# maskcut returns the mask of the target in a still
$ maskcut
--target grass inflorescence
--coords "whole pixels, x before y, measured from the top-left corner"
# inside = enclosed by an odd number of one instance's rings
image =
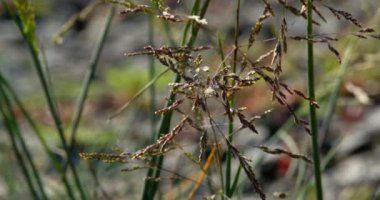
[[[321,164],[326,162],[331,158],[321,158],[317,121],[317,109],[321,107],[317,102],[314,68],[314,45],[324,44],[337,61],[346,65],[345,59],[334,45],[339,39],[340,34],[315,34],[312,29],[330,21],[321,10],[327,11],[339,20],[346,20],[357,29],[352,35],[360,39],[379,38],[374,29],[364,26],[350,13],[333,7],[321,1],[301,0],[295,4],[283,0],[273,1],[261,0],[262,13],[250,27],[248,38],[242,34],[241,15],[243,1],[235,1],[233,5],[233,38],[222,39],[223,33],[210,29],[207,17],[212,0],[179,1],[174,4],[178,7],[184,6],[183,11],[164,1],[160,0],[145,1],[119,0],[93,1],[81,11],[71,17],[52,38],[57,43],[63,43],[65,35],[78,23],[87,19],[96,8],[105,4],[110,7],[100,36],[90,61],[88,71],[83,80],[72,122],[70,141],[65,138],[64,129],[46,63],[43,61],[35,31],[36,27],[33,10],[29,1],[17,0],[12,8],[4,0],[2,3],[13,19],[28,46],[39,79],[57,132],[66,157],[63,164],[59,163],[35,122],[5,77],[0,73],[0,109],[3,122],[10,138],[15,156],[20,165],[31,194],[34,199],[49,199],[44,185],[29,149],[25,142],[12,108],[12,104],[19,107],[38,138],[60,176],[68,197],[72,199],[90,199],[88,188],[83,186],[78,168],[70,158],[76,146],[77,134],[85,105],[97,68],[101,52],[105,43],[116,8],[120,10],[119,15],[128,16],[136,14],[148,16],[149,28],[148,40],[149,44],[139,50],[125,53],[126,59],[145,56],[149,58],[149,83],[110,116],[111,120],[121,115],[129,105],[149,89],[150,101],[150,110],[149,114],[152,138],[149,144],[131,152],[109,153],[83,151],[79,156],[84,160],[101,161],[112,164],[120,163],[124,165],[137,164],[121,171],[132,173],[138,170],[147,170],[141,196],[142,200],[154,200],[160,192],[160,184],[165,178],[160,176],[162,171],[174,174],[178,177],[189,179],[193,185],[180,196],[190,199],[216,195],[224,199],[233,199],[238,192],[244,180],[248,180],[251,188],[260,199],[267,199],[268,195],[257,172],[257,167],[264,160],[259,155],[256,162],[244,155],[244,149],[233,139],[243,132],[251,132],[253,141],[261,132],[257,125],[269,115],[276,114],[276,110],[269,109],[252,115],[250,105],[241,105],[236,102],[242,91],[264,84],[270,96],[268,100],[274,105],[283,107],[289,114],[294,122],[312,141],[312,159],[309,158],[309,152],[298,152],[298,148],[288,148],[272,147],[279,140],[287,137],[281,132],[290,126],[289,120],[264,144],[253,146],[258,152],[292,159],[306,163],[303,167],[313,166],[314,170],[316,199],[323,200],[321,173],[324,168]],[[307,42],[307,49],[308,87],[308,95],[285,82],[282,75],[287,68],[285,60],[292,42]],[[181,152],[200,169],[196,180],[165,169],[164,160],[174,152]],[[164,107],[158,108],[157,89],[154,84],[162,75],[169,72],[174,75],[173,82],[169,83],[170,91]],[[264,53],[257,53],[256,49],[267,24],[276,19],[281,22],[274,26],[272,42]],[[192,153],[187,152],[181,142],[189,129],[196,133],[197,149]],[[302,35],[291,35],[289,15],[306,23],[306,33]],[[159,44],[154,37],[161,31],[158,27],[157,21],[159,21],[169,45]],[[335,87],[327,116],[331,118],[339,90]],[[297,110],[288,99],[297,97],[303,100],[303,105]],[[183,30],[180,40],[173,32],[171,28],[180,26]],[[207,180],[210,194],[205,194],[199,187]],[[300,187],[305,174],[299,166],[300,177],[297,181],[296,187]],[[215,173],[219,179],[219,184],[211,183]],[[166,68],[160,74],[156,73],[158,66]],[[280,192],[276,196],[283,197],[286,193]],[[307,105],[311,113],[305,115]],[[305,116],[309,116],[311,121],[304,120]],[[202,37],[212,38],[205,42]],[[227,129],[219,124],[227,124]],[[212,59],[219,61],[207,63]],[[242,180],[241,172],[246,174]],[[329,128],[324,126],[323,133]],[[66,172],[68,167],[72,173]]]

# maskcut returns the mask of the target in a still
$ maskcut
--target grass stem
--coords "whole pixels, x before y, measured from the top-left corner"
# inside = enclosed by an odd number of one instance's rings
[[[314,174],[316,186],[316,200],[323,200],[323,195],[321,175],[320,162],[319,140],[318,136],[317,117],[316,110],[315,106],[309,104],[310,115],[310,119],[312,139],[313,155]],[[314,71],[314,62],[313,43],[312,38],[313,40],[313,19],[312,15],[313,9],[312,0],[308,0],[307,9],[307,35],[308,39],[307,46],[308,68],[308,84],[309,96],[311,99],[315,99]]]
[[[18,142],[16,136],[17,138],[16,128],[14,120],[12,117],[11,111],[8,103],[9,101],[8,97],[6,95],[2,85],[0,85],[0,112],[2,115],[3,123],[11,140],[13,151],[18,162],[21,168],[22,173],[24,176],[28,186],[33,198],[37,200],[41,198],[38,194],[38,193],[34,187],[33,181],[27,166],[22,155],[23,155],[22,151],[25,151],[25,149],[21,150],[20,149]]]
[[[4,77],[0,71],[0,85],[3,85],[7,93],[9,93],[24,116],[26,120],[27,121],[41,143],[44,150],[48,155],[53,164],[53,165],[55,169],[58,173],[59,174],[62,181],[63,182],[68,195],[71,199],[75,199],[74,194],[67,178],[67,174],[63,172],[63,168],[57,157],[55,156],[53,152],[48,145],[46,139],[42,136],[42,132],[41,131],[26,109],[24,105],[19,98],[14,90],[9,83]]]
[[[240,22],[240,0],[236,0],[236,8],[235,25],[234,42],[233,63],[233,73],[236,73],[237,63],[237,57],[239,42]],[[226,172],[225,177],[226,175],[225,182],[225,193],[227,197],[231,198],[233,193],[231,186],[231,178],[232,180],[231,173],[232,155],[232,151],[228,147],[226,166]],[[228,138],[231,143],[233,139],[234,138],[232,134],[234,130],[233,123],[233,118],[232,120],[230,119],[228,123],[228,133],[229,137]],[[230,106],[228,107],[233,108],[235,104],[235,99],[233,95],[229,101]],[[234,182],[238,183],[238,180],[234,180]]]
[[[157,167],[157,170],[153,169],[149,169],[147,173],[147,177],[155,177],[152,179],[148,179],[145,181],[142,198],[144,200],[153,200],[158,188],[159,182],[153,180],[160,176],[160,169],[163,163],[164,156],[155,156],[151,159],[150,164]],[[156,132],[155,139],[156,140],[163,134],[170,132],[170,127],[172,115],[172,112],[168,112],[163,115],[160,125],[159,131]],[[210,0],[206,0],[203,5],[202,9],[198,12],[197,4],[199,4],[200,0],[196,0],[194,4],[192,13],[200,13],[199,16],[203,18],[207,10]],[[187,45],[189,47],[193,46],[197,35],[199,30],[199,26],[197,24],[193,23],[191,35]],[[168,101],[167,106],[170,106],[175,100],[175,94],[172,90],[168,97]],[[178,83],[181,81],[181,77],[178,74],[174,79],[174,83]],[[185,27],[185,31],[189,31],[186,29]],[[186,36],[185,32],[183,35]]]
[[[85,76],[81,89],[76,107],[73,122],[73,126],[71,131],[70,148],[70,152],[73,152],[76,142],[76,136],[80,121],[84,107],[85,102],[88,96],[90,86],[94,78],[101,52],[104,46],[105,41],[109,31],[112,19],[114,15],[115,9],[115,5],[110,5],[110,6],[105,22],[104,26],[91,58],[89,68]],[[66,165],[65,168],[66,170]]]
[[[45,97],[47,101],[49,110],[53,118],[54,123],[56,127],[60,140],[67,157],[69,165],[73,173],[74,179],[76,186],[80,193],[82,199],[87,199],[82,186],[80,182],[79,177],[74,164],[70,158],[70,154],[69,147],[64,136],[64,132],[58,111],[57,104],[52,93],[52,89],[47,77],[46,72],[46,66],[44,66],[41,58],[39,52],[38,43],[33,31],[35,30],[31,27],[32,21],[34,24],[34,18],[22,18],[14,13],[4,1],[2,2],[6,9],[12,17],[13,20],[17,26],[23,38],[26,42],[32,57],[32,59],[42,86]],[[30,20],[27,22],[22,20]]]
[[[156,107],[156,88],[154,84],[153,83],[149,89],[150,103],[149,101],[150,111],[150,116],[149,114],[150,120],[151,132],[154,133],[155,131],[156,117],[155,113]],[[155,17],[153,15],[149,15],[148,18],[148,44],[152,46],[154,46],[155,41],[154,40],[154,35],[155,31],[154,22]],[[155,67],[155,60],[153,56],[149,57],[149,70],[148,74],[149,80],[153,80],[155,76],[156,72]]]

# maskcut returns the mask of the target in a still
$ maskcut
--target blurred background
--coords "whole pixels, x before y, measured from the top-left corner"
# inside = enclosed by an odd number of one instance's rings
[[[322,140],[322,160],[326,161],[322,176],[326,199],[375,199],[380,193],[380,40],[369,38],[360,38],[353,35],[358,30],[347,21],[339,20],[325,8],[321,8],[321,13],[327,18],[327,24],[315,17],[322,24],[315,27],[315,33],[340,38],[331,44],[341,53],[342,65],[324,43],[315,45],[315,64],[317,88],[317,101],[321,107],[318,111]],[[79,127],[75,152],[72,158],[77,166],[83,184],[94,199],[140,199],[146,170],[137,170],[130,172],[120,172],[134,163],[108,164],[98,161],[85,161],[79,158],[78,152],[134,152],[150,144],[153,131],[150,120],[149,93],[146,92],[129,106],[127,110],[111,120],[108,119],[152,79],[149,74],[149,56],[126,57],[125,53],[143,50],[148,44],[156,47],[171,44],[159,19],[154,19],[154,45],[148,39],[149,25],[147,16],[143,14],[119,14],[123,7],[117,7],[105,45],[100,57],[94,81],[91,86]],[[84,76],[89,67],[90,59],[106,17],[108,4],[97,5],[86,19],[76,23],[64,36],[61,44],[54,43],[53,36],[72,16],[80,12],[92,1],[86,0],[33,0],[37,35],[42,53],[46,59],[65,132],[69,138],[76,103]],[[25,104],[29,112],[36,121],[49,145],[60,160],[65,157],[28,49],[11,17],[0,5],[0,69]],[[274,109],[266,118],[258,121],[259,135],[254,135],[248,131],[240,131],[234,142],[254,164],[262,155],[256,146],[266,142],[274,134],[283,133],[272,146],[285,148],[311,157],[309,135],[295,125],[287,110],[271,101],[271,93],[263,82],[238,93],[237,105],[246,107],[249,115],[257,115],[269,109]],[[254,169],[270,199],[277,199],[275,192],[286,192],[292,200],[299,174],[303,173],[302,179],[305,184],[313,178],[312,166],[277,155],[263,155],[263,163]],[[202,53],[204,64],[215,70],[221,62],[217,51],[216,32],[221,33],[226,55],[232,50],[234,29],[234,2],[227,0],[213,0],[205,17],[209,24],[201,29],[196,45],[207,45],[213,48]],[[185,130],[180,142],[186,147],[183,151],[175,152],[166,157],[164,167],[170,172],[164,173],[160,193],[160,199],[186,199],[186,194],[193,185],[170,171],[196,180],[199,170],[196,165],[184,156],[184,152],[197,152],[199,135],[192,130]],[[29,194],[12,151],[12,147],[4,126],[0,123],[0,199],[19,199]],[[248,55],[255,59],[275,46],[281,21],[284,16],[288,24],[289,36],[304,36],[306,31],[306,20],[295,18],[272,1],[273,7],[281,15],[265,22],[261,33]],[[22,128],[22,132],[46,184],[48,193],[55,199],[66,199],[57,174],[37,138],[29,127],[20,111],[15,107],[14,111]],[[282,80],[293,88],[307,93],[306,66],[306,42],[289,40],[288,52],[284,55]],[[380,31],[380,2],[371,0],[323,1],[337,9],[349,12],[365,26]],[[262,12],[263,6],[261,1],[247,1],[242,1],[240,45],[247,45],[250,30]],[[164,107],[173,74],[167,73],[155,83],[157,92],[155,97],[157,110]],[[288,102],[302,117],[307,115],[307,104],[300,98],[289,96]],[[193,1],[180,1],[166,1],[176,13],[188,13]],[[243,174],[236,199],[249,199],[253,192]],[[181,41],[184,24],[169,24],[173,41]],[[329,108],[334,90],[338,90],[338,97],[332,113]],[[166,69],[157,62],[155,66],[157,74]],[[304,199],[312,199],[310,190],[304,189]],[[209,194],[206,189],[200,189],[199,196]],[[290,4],[298,5],[299,1],[286,1]]]

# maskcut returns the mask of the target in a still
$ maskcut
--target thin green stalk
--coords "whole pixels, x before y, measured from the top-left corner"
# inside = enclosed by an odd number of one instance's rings
[[[186,46],[191,47],[194,45],[199,29],[199,25],[194,23],[192,27],[192,30],[190,38]],[[172,114],[172,112],[170,112],[170,117],[165,118],[165,115],[163,121],[163,122],[167,124],[162,127],[165,129],[160,129],[159,134],[165,134],[169,132],[170,130],[170,126]],[[210,0],[206,0],[203,5],[199,15],[201,19],[202,18],[203,18],[208,8],[208,7]],[[152,190],[152,192],[153,198],[157,190],[158,186],[158,182],[154,182]],[[170,101],[168,101],[168,105],[170,105],[174,102],[175,98],[175,93],[171,92],[170,97]],[[162,167],[164,156],[160,155],[159,158],[156,166]],[[160,177],[161,170],[157,169],[154,177],[156,178]],[[176,83],[180,82],[181,78],[179,75],[176,75],[175,82]],[[199,9],[196,9],[194,13],[195,14],[199,13],[196,11]],[[198,0],[194,3],[196,4]]]
[[[24,161],[22,157],[22,154],[18,146],[16,139],[16,134],[14,129],[14,125],[10,118],[9,113],[12,111],[6,111],[5,109],[6,105],[0,104],[0,111],[2,115],[3,121],[3,123],[11,140],[13,151],[18,162],[21,168],[23,174],[25,178],[29,189],[32,195],[33,199],[37,199],[36,200],[40,199],[40,198],[35,188],[30,174]],[[0,86],[1,91],[0,92],[0,102],[6,102],[6,97],[4,92],[3,91],[2,86]]]
[[[69,147],[64,136],[64,130],[62,126],[58,111],[57,105],[52,93],[51,88],[47,79],[43,64],[39,56],[39,51],[37,41],[34,34],[34,29],[30,24],[32,19],[27,17],[28,23],[22,21],[22,18],[18,18],[7,6],[6,9],[11,15],[14,21],[27,44],[30,52],[39,78],[42,85],[44,94],[47,101],[49,110],[51,114],[64,150],[67,156],[68,162],[71,169],[73,173],[74,179],[76,186],[80,193],[82,199],[87,199],[82,186],[80,182],[79,177],[73,162],[70,158],[70,154]],[[7,4],[3,2],[4,6]]]
[[[42,133],[30,115],[12,87],[10,85],[8,82],[0,72],[0,82],[5,88],[8,93],[10,93],[16,104],[18,106],[22,113],[41,143],[44,150],[48,155],[58,173],[59,173],[61,180],[62,180],[67,191],[68,196],[72,199],[75,199],[74,194],[72,190],[68,180],[65,173],[64,174],[62,166],[60,163],[58,159],[54,154],[47,144],[46,140],[45,139],[42,135]]]
[[[230,149],[230,147],[229,146],[227,152],[226,163],[225,184],[225,193],[227,197],[231,198],[232,194],[231,193],[231,171],[232,157],[232,153]],[[231,140],[232,142],[233,138],[232,134],[234,129],[233,126],[233,120],[229,120],[228,125],[228,138],[230,142]],[[229,101],[229,105],[231,109],[235,104],[235,102],[234,98],[230,97],[233,98]]]
[[[330,162],[331,162],[338,151],[340,147],[342,140],[341,140],[337,142],[332,149],[330,149],[328,153],[324,157],[321,163],[321,170],[324,171],[327,167]],[[309,181],[303,184],[303,188],[302,186],[298,195],[300,197],[296,199],[305,199],[305,197],[307,190],[310,190],[315,184],[315,179],[310,179]]]
[[[152,166],[157,166],[157,170],[153,169],[149,169],[147,173],[147,177],[155,177],[152,179],[148,179],[145,181],[142,198],[144,200],[149,200],[153,199],[158,188],[159,182],[155,181],[154,178],[158,178],[160,175],[160,169],[163,163],[164,158],[162,155],[158,157],[154,156],[150,162]],[[170,130],[170,126],[172,115],[172,111],[164,114],[161,121],[159,130],[160,131],[156,132],[155,139],[156,140],[163,134],[167,134]],[[199,26],[197,24],[193,24],[192,28],[192,32],[189,40],[187,44],[189,47],[193,46],[197,35],[199,30]],[[206,0],[199,15],[202,19],[203,18],[207,10],[210,0]],[[169,95],[169,100],[167,104],[169,107],[175,100],[175,94],[172,90]],[[174,83],[180,82],[181,78],[178,74],[175,78]],[[194,9],[197,4],[197,2],[201,0],[198,0],[194,3]],[[199,12],[197,10],[193,9],[195,14]]]
[[[18,124],[14,114],[12,110],[12,106],[10,100],[5,91],[2,84],[0,84],[0,90],[3,95],[4,103],[7,108],[9,115],[9,120],[12,124],[10,125],[13,125],[13,133],[15,134],[16,140],[18,140],[21,146],[21,150],[26,157],[27,161],[27,162],[30,166],[32,171],[32,175],[34,176],[38,189],[39,190],[41,195],[41,199],[48,199],[45,190],[40,176],[36,166],[35,165],[31,154],[29,148],[28,148],[22,135]]]
[[[321,136],[321,141],[322,141],[327,137],[332,119],[336,106],[339,95],[340,90],[344,77],[344,75],[346,71],[351,58],[352,46],[349,46],[346,50],[344,54],[343,62],[340,66],[339,72],[338,72],[334,88],[330,96],[326,111],[323,119],[324,119],[323,125],[320,132]]]
[[[114,113],[108,118],[108,121],[112,120],[114,118],[119,115],[124,111],[136,100],[146,92],[149,88],[153,86],[153,84],[170,70],[171,69],[167,68],[158,74],[152,79],[132,97],[131,97],[129,101],[124,104]],[[153,141],[155,138],[152,139],[152,140]]]
[[[149,90],[150,95],[150,113],[149,117],[150,117],[151,128],[151,132],[154,133],[155,131],[156,117],[155,113],[156,107],[156,88],[154,84],[153,83]],[[148,18],[148,44],[152,46],[154,46],[154,35],[155,31],[154,22],[155,17],[153,15],[149,15]],[[155,68],[155,61],[154,57],[150,56],[149,59],[149,70],[148,74],[149,80],[153,80],[155,76],[156,73]]]
[[[236,73],[237,63],[237,56],[238,50],[240,23],[240,0],[236,0],[236,8],[235,25],[234,42],[233,63],[233,73]],[[230,148],[228,148],[226,165],[225,192],[227,197],[231,198],[232,197],[231,178],[232,180],[231,174],[232,154]],[[228,125],[228,138],[231,143],[233,139],[234,138],[232,134],[234,130],[233,125],[233,119],[230,119]],[[235,98],[231,97],[230,101],[229,99],[229,104],[230,108],[234,107],[235,103]],[[239,180],[234,180],[235,183]]]
[[[235,176],[234,180],[230,189],[230,195],[232,196],[236,190],[239,180],[242,168],[240,164],[239,166],[235,175]]]
[[[199,25],[194,23],[192,27],[192,30],[190,38],[186,46],[192,47],[194,45],[196,38],[197,37],[200,26]],[[203,19],[207,11],[210,1],[211,0],[205,0],[205,1],[199,13],[196,9],[194,12],[194,14],[195,16],[198,12],[201,19]],[[182,45],[184,45],[183,43]]]
[[[319,147],[318,136],[317,119],[316,108],[311,103],[309,107],[310,111],[310,119],[312,139],[313,153],[313,159],[314,171],[316,186],[316,196],[317,200],[323,200],[323,193],[321,180],[320,159]],[[308,0],[307,9],[307,34],[308,40],[307,44],[308,62],[308,84],[309,96],[311,99],[315,99],[314,71],[314,65],[313,42],[312,43],[313,36],[313,30],[312,15],[313,9],[312,0]]]
[[[53,95],[52,95],[50,90],[49,89],[48,83],[44,75],[42,68],[42,64],[39,59],[38,52],[34,47],[30,46],[29,46],[38,75],[40,79],[41,85],[42,83],[44,93],[47,100],[49,109],[53,117],[53,120],[59,135],[60,140],[64,150],[66,154],[68,163],[73,173],[75,183],[80,193],[81,198],[83,199],[87,199],[82,186],[80,182],[79,176],[76,169],[72,159],[70,158],[71,154],[69,148],[69,146],[64,136],[64,129],[63,129],[60,117],[58,113],[58,108],[54,105],[56,105],[55,100],[53,100]]]
[[[219,56],[220,56],[222,62],[221,65],[225,68],[227,66],[225,60],[224,49],[221,37],[221,35],[218,31],[217,36],[217,43],[219,52]],[[223,175],[224,177],[222,166],[219,159],[217,159],[218,165],[220,169],[220,183],[222,186],[226,185],[224,183],[224,181],[225,183]],[[221,156],[221,153],[217,147],[218,153],[218,155]],[[226,193],[224,192],[226,191],[222,191],[222,194]],[[213,139],[217,140],[215,135],[214,135],[215,138]],[[236,183],[237,185],[237,180]],[[215,134],[215,132],[213,133]],[[218,147],[218,143],[217,146]],[[223,190],[223,186],[222,188]]]
[[[191,25],[191,23],[186,23],[185,29],[184,29],[182,37],[182,41],[181,44],[184,45],[186,43],[187,39],[188,31]],[[195,3],[194,1],[194,5],[191,11],[191,15],[195,15],[199,12],[200,6],[200,1],[196,1]]]
[[[110,5],[103,29],[98,40],[95,48],[91,58],[89,68],[84,78],[80,93],[76,107],[73,122],[73,126],[71,132],[71,138],[70,153],[75,148],[76,140],[76,136],[79,125],[83,110],[85,102],[88,96],[90,86],[94,78],[100,56],[107,36],[109,31],[112,19],[114,15],[115,9],[115,5]],[[66,164],[65,169],[66,171]]]
[[[219,56],[221,57],[222,62],[222,66],[225,67],[226,67],[225,58],[224,52],[223,49],[224,48],[223,45],[220,33],[218,31],[217,35],[217,39],[219,52]]]
[[[237,64],[237,57],[239,42],[240,23],[240,0],[237,0],[236,12],[235,21],[235,25],[234,42],[234,46],[233,63],[233,70],[234,74],[236,72]]]
[[[158,187],[158,181],[155,181],[154,178],[152,180],[148,179],[145,182],[144,190],[143,195],[143,200],[153,200]],[[152,166],[158,166],[157,169],[148,170],[147,177],[159,177],[160,173],[160,169],[159,169],[162,165],[164,156],[160,156],[158,157],[154,156],[151,161]],[[170,124],[172,116],[171,112],[170,115],[164,115],[162,119],[160,128],[156,138],[156,141],[160,135],[168,133],[170,130]],[[168,104],[174,102],[175,98],[175,95],[176,94],[172,93],[169,95],[169,99]],[[180,82],[180,77],[177,75],[174,81],[176,83]]]

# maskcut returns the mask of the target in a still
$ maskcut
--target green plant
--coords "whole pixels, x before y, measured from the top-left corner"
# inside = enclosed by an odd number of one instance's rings
[[[266,199],[267,195],[261,184],[260,179],[255,172],[264,159],[264,154],[284,155],[298,161],[308,164],[313,163],[315,182],[309,182],[303,187],[306,164],[297,164],[298,176],[296,182],[295,193],[302,193],[310,187],[315,187],[316,200],[323,199],[321,172],[337,151],[333,148],[325,157],[320,159],[317,124],[317,100],[332,93],[326,115],[331,119],[347,62],[344,57],[340,77],[333,89],[323,89],[320,95],[316,92],[313,49],[315,44],[325,44],[340,63],[341,57],[339,51],[331,44],[339,39],[327,34],[313,34],[313,27],[328,21],[319,10],[323,8],[329,11],[339,19],[345,19],[359,29],[354,35],[360,38],[379,38],[374,29],[364,27],[350,13],[335,9],[323,2],[308,0],[302,0],[295,5],[283,0],[279,0],[275,3],[262,0],[263,11],[249,32],[248,39],[241,33],[242,29],[240,16],[243,1],[234,1],[234,34],[233,39],[228,38],[222,39],[221,33],[207,27],[207,17],[210,0],[182,2],[178,0],[178,5],[184,5],[182,10],[172,8],[167,2],[160,0],[145,1],[107,0],[110,5],[104,26],[90,61],[89,69],[83,80],[72,122],[70,143],[65,137],[61,118],[47,66],[43,60],[35,34],[35,24],[30,2],[25,0],[17,0],[14,5],[16,10],[10,9],[7,3],[2,1],[4,6],[13,18],[29,48],[51,114],[66,156],[65,164],[61,165],[48,145],[39,128],[5,77],[0,73],[0,109],[3,121],[10,137],[15,154],[34,199],[48,199],[37,169],[25,143],[12,108],[12,102],[19,108],[38,138],[60,176],[70,199],[77,199],[77,191],[82,199],[90,198],[88,188],[82,186],[78,170],[71,158],[76,145],[77,134],[87,97],[97,69],[99,58],[105,42],[116,7],[122,8],[121,14],[130,15],[140,13],[148,16],[149,28],[148,41],[150,45],[139,51],[127,53],[128,57],[145,55],[149,57],[149,82],[126,103],[109,117],[110,120],[118,116],[149,89],[150,101],[149,114],[152,137],[149,145],[132,152],[106,153],[79,153],[83,159],[126,164],[125,172],[147,169],[142,192],[142,200],[153,200],[159,195],[162,171],[193,181],[194,185],[193,189],[184,191],[179,197],[191,199],[198,197],[199,188],[203,181],[207,178],[211,200],[213,195],[226,199],[235,198],[245,179],[249,181],[253,190],[262,199]],[[242,153],[242,149],[234,138],[246,130],[255,134],[260,134],[256,124],[272,113],[270,109],[258,114],[253,114],[247,111],[251,106],[237,103],[238,96],[246,89],[253,88],[261,84],[265,86],[270,93],[272,102],[283,107],[289,112],[291,117],[265,144],[254,146],[261,153],[253,162]],[[307,42],[308,72],[308,96],[283,81],[284,58],[287,53],[289,40]],[[197,180],[193,180],[178,173],[165,169],[164,159],[175,151],[181,152],[190,161],[200,173]],[[292,121],[312,136],[313,160],[302,154],[293,140],[285,132],[291,128]],[[77,23],[89,17],[96,7],[105,4],[101,1],[94,1],[73,17],[54,36],[56,42],[61,43],[64,35]],[[174,77],[165,107],[157,110],[157,89],[154,84],[164,73],[172,72]],[[289,35],[287,19],[285,13],[289,13],[307,23],[307,33],[303,35]],[[273,22],[273,39],[267,43],[268,51],[262,52],[254,48],[266,40],[260,38],[267,23],[276,18],[282,18],[280,24]],[[181,138],[187,130],[192,130],[197,136],[199,148],[189,153]],[[154,37],[160,30],[155,22],[156,17],[160,20],[166,40],[171,45],[158,47]],[[289,101],[289,96],[304,99],[302,104],[297,111]],[[173,24],[180,24],[183,31],[179,40],[172,32],[177,26]],[[269,147],[280,141],[289,148]],[[212,177],[216,173],[221,184],[212,183]],[[69,178],[66,168],[71,168],[74,185]],[[158,66],[166,68],[161,73],[155,74]],[[99,182],[95,171],[90,167],[95,181]],[[162,118],[156,131],[157,114]],[[323,133],[329,128],[329,119],[324,125]],[[202,39],[208,38],[205,43],[196,42],[198,37]],[[306,116],[310,117],[310,129],[308,121],[302,119]],[[233,164],[239,164],[233,175]],[[186,9],[192,3],[191,11]],[[227,122],[227,128],[220,126]],[[305,110],[308,106],[310,110],[310,114]],[[246,178],[240,175],[243,170]],[[282,10],[274,9],[274,5]],[[318,18],[313,17],[314,12]]]
[[[320,153],[319,148],[320,150],[317,123],[317,117],[316,110],[315,106],[310,104],[310,114],[311,130],[313,149],[314,173],[316,185],[316,195],[318,200],[322,200],[323,196],[320,165]],[[313,9],[312,0],[308,0],[307,5],[307,34],[308,44],[307,48],[308,58],[308,82],[309,98],[315,99],[314,68],[314,64],[313,41]]]

